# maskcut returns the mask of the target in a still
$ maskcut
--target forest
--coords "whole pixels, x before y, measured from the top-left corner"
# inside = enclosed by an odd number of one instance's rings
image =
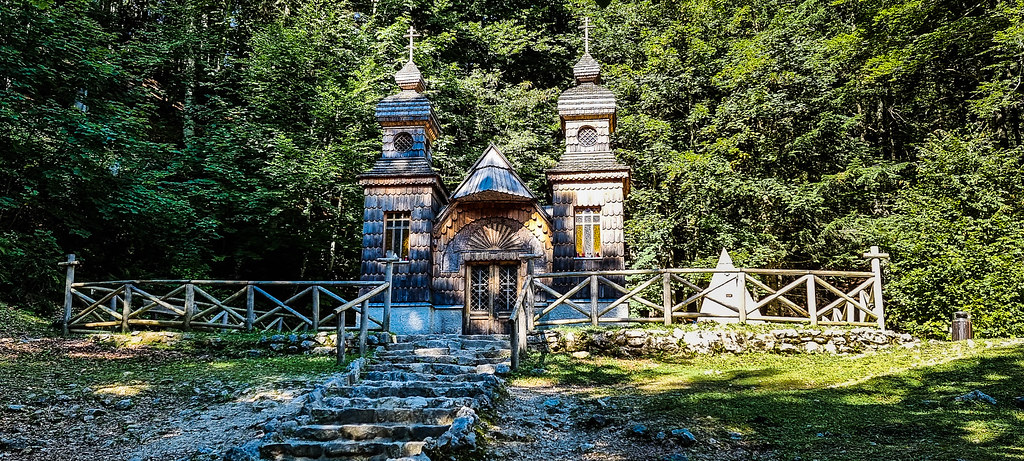
[[[69,252],[85,261],[79,276],[87,280],[138,278],[346,279],[357,277],[363,200],[356,177],[380,155],[380,131],[372,115],[376,101],[398,90],[391,78],[407,58],[405,33],[411,24],[421,33],[415,53],[444,132],[435,146],[434,163],[448,185],[455,186],[490,141],[501,147],[536,194],[546,191],[544,174],[563,150],[555,101],[572,83],[572,66],[582,53],[582,18],[593,18],[591,53],[602,65],[603,82],[618,96],[617,156],[632,168],[632,189],[627,206],[628,264],[634,268],[711,266],[724,246],[741,267],[864,269],[861,253],[874,244],[892,255],[885,271],[889,327],[926,336],[944,336],[954,310],[971,311],[977,333],[988,337],[1024,334],[1024,0],[637,0],[434,0],[6,0],[0,3],[0,302],[51,315],[61,299],[63,274],[57,264]]]

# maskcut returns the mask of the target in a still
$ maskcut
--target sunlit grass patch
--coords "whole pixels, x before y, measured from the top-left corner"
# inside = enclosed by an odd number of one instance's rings
[[[1024,459],[1024,452],[1014,447],[1024,446],[1023,412],[1013,407],[1013,397],[1024,395],[1024,345],[1016,339],[970,345],[959,343],[928,344],[916,349],[898,348],[852,356],[751,354],[687,357],[666,357],[661,360],[592,357],[577,360],[566,354],[532,355],[511,383],[526,386],[565,386],[580,394],[594,396],[609,395],[623,407],[634,410],[653,426],[690,426],[703,437],[728,438],[727,431],[742,433],[744,439],[776,452],[780,459],[858,460],[867,459],[905,460],[932,459]],[[997,405],[954,402],[954,398],[977,388],[999,400]]]

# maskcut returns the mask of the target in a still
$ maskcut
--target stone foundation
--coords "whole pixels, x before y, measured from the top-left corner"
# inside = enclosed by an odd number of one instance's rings
[[[840,354],[855,353],[897,346],[912,348],[921,342],[910,335],[870,328],[840,329],[778,329],[762,333],[728,330],[687,330],[676,328],[672,330],[662,329],[621,329],[611,330],[591,329],[569,330],[549,330],[530,332],[528,338],[528,348],[533,351],[556,352],[584,352],[623,357],[634,357],[665,354],[697,354],[763,352],[786,353],[827,353]]]

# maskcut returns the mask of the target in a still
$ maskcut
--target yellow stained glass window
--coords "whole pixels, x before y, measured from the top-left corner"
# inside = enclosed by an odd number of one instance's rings
[[[575,209],[575,240],[577,257],[600,257],[601,248],[600,225],[600,208],[592,207],[580,208]]]

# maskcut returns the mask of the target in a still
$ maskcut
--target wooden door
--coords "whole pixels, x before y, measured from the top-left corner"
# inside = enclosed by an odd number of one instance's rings
[[[475,264],[467,266],[468,291],[467,289],[466,334],[508,334],[510,330],[508,319],[518,294],[518,264]]]

